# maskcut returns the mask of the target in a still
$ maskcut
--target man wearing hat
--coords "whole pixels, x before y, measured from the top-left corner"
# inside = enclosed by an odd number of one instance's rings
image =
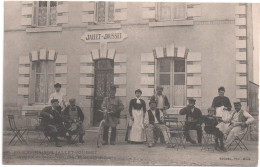
[[[51,106],[45,107],[40,114],[40,115],[42,118],[41,124],[39,125],[43,128],[45,136],[50,136],[55,142],[55,146],[60,147],[62,146],[60,145],[57,137],[60,136],[65,136],[65,129],[63,125],[63,117],[62,119],[60,108],[58,99],[52,99],[51,102]]]
[[[192,144],[196,144],[196,142],[190,137],[189,130],[196,130],[197,132],[198,143],[201,144],[202,138],[202,126],[201,128],[202,120],[202,114],[200,109],[195,107],[195,99],[191,98],[190,100],[189,98],[189,104],[184,108],[179,111],[180,115],[186,115],[186,121],[184,127],[185,134],[186,138],[186,141],[188,141],[192,143]]]
[[[85,132],[83,124],[84,119],[84,115],[80,107],[76,105],[76,99],[72,98],[73,99],[69,99],[69,101],[70,105],[67,106],[64,111],[64,114],[66,118],[66,123],[67,121],[70,125],[74,125],[73,124],[77,126],[77,129],[75,129],[76,133],[77,131],[79,135],[79,141],[80,143],[84,143],[83,137],[85,134]]]
[[[171,147],[169,139],[167,132],[167,128],[163,122],[162,117],[162,113],[158,110],[160,109],[156,108],[157,104],[155,99],[153,96],[150,100],[149,104],[150,108],[146,113],[144,122],[146,135],[147,139],[148,147],[153,147],[155,143],[154,138],[154,133],[155,131],[159,131],[163,134],[165,141],[165,142],[167,145],[167,147]]]
[[[111,145],[115,145],[116,131],[116,127],[118,123],[119,125],[119,119],[121,111],[125,110],[124,109],[124,106],[122,102],[119,98],[115,96],[116,92],[116,87],[112,85],[110,88],[110,95],[109,97],[105,97],[101,106],[101,109],[107,113],[106,117],[105,118],[104,134],[103,137],[103,145],[107,145],[108,143],[108,135],[109,127],[111,127],[112,131],[111,129],[110,143]]]
[[[55,92],[50,95],[49,100],[49,104],[51,104],[51,100],[53,99],[57,99],[59,102],[59,104],[61,108],[61,110],[65,109],[66,106],[65,101],[64,94],[60,92],[61,88],[61,84],[60,83],[56,83],[54,86],[55,90]]]
[[[248,112],[241,109],[241,107],[242,107],[240,102],[234,102],[235,111],[234,111],[231,113],[231,117],[229,121],[230,124],[228,128],[228,134],[225,145],[227,147],[230,145],[235,138],[235,137],[243,135],[245,132],[246,134],[246,129],[250,123],[251,124],[254,120],[254,119]]]

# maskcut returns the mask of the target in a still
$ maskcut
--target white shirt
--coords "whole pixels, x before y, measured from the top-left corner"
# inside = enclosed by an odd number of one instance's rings
[[[49,98],[49,102],[48,102],[51,106],[51,100],[54,99],[58,99],[59,103],[59,104],[62,108],[66,107],[64,105],[65,101],[64,98],[64,94],[60,92],[54,92],[56,93],[52,93]]]
[[[247,111],[243,111],[243,115],[247,118],[246,124],[249,124],[253,122],[254,120],[254,119]],[[242,111],[243,110],[238,111],[240,112],[234,111],[231,115],[235,114],[234,115],[231,121],[235,122],[239,122],[239,115]]]
[[[159,123],[156,117],[156,113],[155,115],[156,110],[151,110],[153,115],[154,115],[155,121],[154,123]]]
[[[162,109],[164,108],[164,104],[163,99],[164,101],[162,94],[160,97],[158,94],[158,101],[157,108]]]

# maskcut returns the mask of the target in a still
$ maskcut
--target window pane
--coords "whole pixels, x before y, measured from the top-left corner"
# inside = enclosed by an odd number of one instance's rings
[[[170,74],[160,74],[159,77],[159,85],[170,85]]]
[[[170,20],[171,18],[171,3],[167,2],[161,2],[160,5],[160,19],[163,20]]]
[[[53,61],[48,61],[47,64],[47,73],[50,74],[54,74],[55,72],[55,62]]]
[[[174,60],[174,72],[185,72],[185,60],[183,59],[179,60]]]
[[[46,26],[47,24],[47,1],[41,1],[39,2],[39,6],[38,21],[38,25],[41,26]]]
[[[105,23],[105,14],[106,6],[106,2],[104,2],[100,1],[102,2],[97,2],[98,6],[97,4],[97,11],[98,19],[97,17],[98,22],[103,23]]]
[[[179,106],[184,106],[185,104],[185,85],[174,85],[174,95],[173,100],[174,98],[174,104],[172,105]]]
[[[173,19],[182,19],[186,18],[186,3],[174,3],[173,6],[173,12],[172,10],[173,14]]]
[[[51,1],[50,4],[50,25],[56,25],[57,11],[57,2],[55,1]]]
[[[46,62],[44,61],[37,61],[36,64],[36,73],[45,73],[46,67]]]
[[[159,67],[159,71],[162,72],[170,72],[171,59],[170,61],[170,59],[162,58],[164,59],[160,59],[159,62],[160,66]]]
[[[185,85],[185,74],[175,74],[174,77],[174,85]]]
[[[45,98],[45,102],[48,102],[48,98],[50,97],[50,94],[54,92],[54,86],[53,86],[55,83],[55,75],[53,74],[49,74],[47,80],[47,96]]]
[[[108,4],[108,22],[114,22],[114,2],[107,2]]]
[[[38,103],[44,103],[44,99],[45,99],[44,95],[45,89],[45,75],[43,74],[36,74],[36,83],[35,87],[36,85],[35,94],[35,102]]]

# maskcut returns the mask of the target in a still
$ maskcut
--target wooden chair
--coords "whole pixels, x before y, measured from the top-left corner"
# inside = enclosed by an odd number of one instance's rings
[[[16,123],[14,117],[14,115],[8,115],[8,119],[10,128],[14,135],[12,139],[10,140],[9,145],[11,145],[11,143],[15,141],[14,146],[19,140],[21,144],[27,144],[27,143],[23,136],[27,130],[28,129],[22,128],[17,128]],[[17,139],[15,142],[16,137]]]
[[[175,114],[167,114],[163,117],[166,127],[167,125],[167,132],[169,139],[171,145],[174,146],[174,144],[172,140],[173,137],[176,143],[177,149],[178,151],[180,144],[184,149],[185,147],[184,143],[183,141],[184,137],[183,123],[180,121],[177,120],[179,119],[175,117]],[[178,140],[179,138],[179,142]]]

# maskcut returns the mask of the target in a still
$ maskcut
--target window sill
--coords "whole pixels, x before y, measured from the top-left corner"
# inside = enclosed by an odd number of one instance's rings
[[[98,24],[96,25],[89,25],[87,26],[88,30],[97,30],[112,29],[120,29],[121,28],[121,24]]]
[[[58,26],[54,26],[56,27],[40,27],[30,28],[26,28],[26,32],[32,33],[45,32],[57,32],[62,31],[62,27]]]
[[[178,20],[173,21],[165,21],[161,22],[163,21],[159,22],[149,22],[149,26],[152,27],[156,27],[171,26],[190,26],[194,25],[194,24],[193,20]]]
[[[35,112],[39,112],[43,110],[42,109],[47,106],[49,105],[40,104],[36,104],[34,105],[30,105],[32,106],[26,105],[27,106],[22,106],[21,113],[23,115],[25,115],[25,113]]]

